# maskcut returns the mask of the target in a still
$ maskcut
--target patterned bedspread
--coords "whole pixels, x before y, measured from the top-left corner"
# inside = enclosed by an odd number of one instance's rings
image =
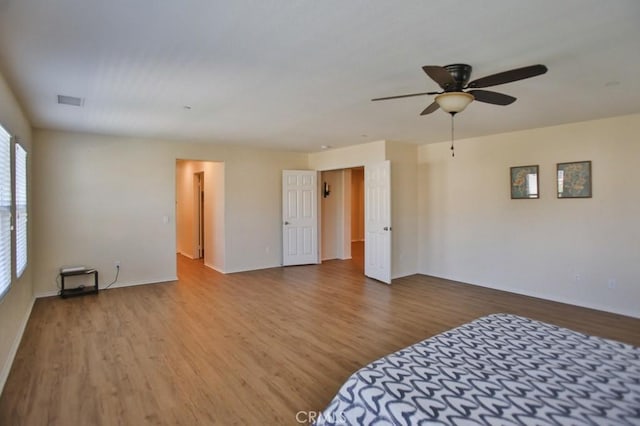
[[[640,349],[629,345],[588,335],[514,315],[494,314],[477,320],[418,343],[374,362],[356,372],[349,378],[329,405],[318,417],[317,425],[611,425],[640,425]]]

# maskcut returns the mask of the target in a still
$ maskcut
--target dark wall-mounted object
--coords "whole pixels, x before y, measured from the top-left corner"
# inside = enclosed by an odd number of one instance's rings
[[[331,191],[330,186],[326,181],[323,184],[323,197],[326,198],[330,195]]]

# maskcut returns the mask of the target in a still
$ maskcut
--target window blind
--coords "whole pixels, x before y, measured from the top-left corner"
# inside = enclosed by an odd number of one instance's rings
[[[11,138],[7,131],[0,125],[0,296],[4,295],[7,291],[11,283],[12,276],[11,271],[12,262],[11,253],[11,206],[12,202],[11,173]]]
[[[26,269],[28,252],[27,251],[27,152],[20,144],[15,144],[15,176],[16,220],[16,274],[19,278]]]

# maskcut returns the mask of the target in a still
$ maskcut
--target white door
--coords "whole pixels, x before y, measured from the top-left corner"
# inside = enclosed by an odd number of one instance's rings
[[[364,187],[365,197],[365,275],[391,285],[391,203],[390,174],[390,161],[366,165],[364,170],[365,178]]]
[[[313,264],[318,263],[318,224],[317,201],[317,171],[285,170],[283,174],[283,190],[282,194],[283,202],[282,218],[283,222],[283,265],[290,265]]]

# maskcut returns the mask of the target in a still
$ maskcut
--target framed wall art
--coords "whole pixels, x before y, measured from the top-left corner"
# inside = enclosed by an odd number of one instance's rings
[[[510,177],[511,199],[535,199],[539,198],[539,165],[530,165],[528,166],[518,166],[510,168]]]
[[[591,161],[579,161],[580,162],[557,163],[557,198],[592,198],[592,184]]]

